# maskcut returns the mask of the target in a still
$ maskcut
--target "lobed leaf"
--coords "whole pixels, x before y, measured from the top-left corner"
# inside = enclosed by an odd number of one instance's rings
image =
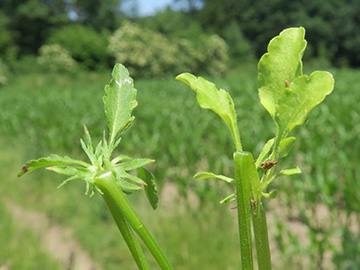
[[[137,91],[134,87],[133,81],[129,74],[128,70],[124,66],[120,64],[116,64],[112,72],[112,78],[109,84],[105,86],[105,94],[103,98],[104,103],[105,107],[105,112],[108,120],[108,124],[110,132],[110,145],[112,145],[119,133],[120,133],[129,127],[134,118],[131,114],[133,110],[137,105],[136,96]]]
[[[144,190],[150,204],[154,210],[156,210],[158,206],[158,202],[157,189],[156,185],[154,181],[154,177],[153,174],[144,168],[141,167],[137,169],[138,172],[140,177],[143,179],[146,184],[144,187]]]
[[[47,157],[43,157],[36,160],[31,160],[27,162],[26,163],[22,168],[18,174],[18,178],[19,177],[34,170],[38,168],[44,167],[48,167],[58,165],[80,165],[86,167],[90,167],[91,165],[83,161],[73,159],[67,156],[63,157],[55,154],[51,154],[51,155]]]
[[[309,76],[303,75],[297,78],[291,83],[289,88],[282,92],[276,107],[276,111],[275,120],[279,128],[283,132],[290,132],[295,126],[303,124],[307,115],[313,108],[324,100],[326,96],[332,92],[334,85],[334,79],[330,73],[322,71],[315,71]]]
[[[304,39],[305,33],[305,29],[301,27],[297,28],[289,28],[281,32],[280,35],[271,40],[268,46],[268,52],[262,56],[259,62],[258,67],[259,99],[261,103],[275,120],[275,113],[279,98],[286,87],[286,82],[291,83],[296,78],[302,74],[302,64],[301,60],[306,47],[306,40]]]
[[[208,81],[201,77],[196,77],[189,73],[184,73],[177,76],[176,79],[181,81],[185,83],[193,89],[196,93],[196,97],[199,104],[202,108],[206,109],[210,109],[219,115],[223,119],[230,129],[234,139],[238,137],[238,132],[236,116],[234,105],[234,103],[229,93],[222,89],[218,90],[214,84]]]

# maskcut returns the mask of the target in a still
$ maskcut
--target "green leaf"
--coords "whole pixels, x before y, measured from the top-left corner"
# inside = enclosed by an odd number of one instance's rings
[[[60,188],[69,182],[77,179],[79,179],[81,178],[75,175],[73,176],[72,176],[63,181],[58,187],[59,188]]]
[[[262,56],[259,62],[258,67],[259,96],[261,103],[275,120],[275,116],[276,107],[279,98],[286,87],[286,82],[291,84],[293,80],[302,74],[302,64],[301,59],[306,47],[306,40],[304,39],[305,29],[301,27],[297,28],[290,28],[283,31],[276,37],[271,40],[268,46],[268,52]]]
[[[45,169],[50,170],[60,174],[67,175],[69,176],[76,175],[82,178],[88,177],[88,176],[93,174],[89,169],[81,167],[67,166],[52,166]]]
[[[258,78],[259,84],[259,95],[261,103],[265,107],[276,122],[279,134],[279,139],[283,139],[295,126],[303,124],[308,113],[328,95],[332,92],[334,84],[333,76],[330,73],[321,71],[315,71],[310,76],[302,75],[302,64],[301,60],[306,47],[305,32],[304,28],[301,27],[297,28],[290,28],[283,31],[276,37],[270,41],[267,53],[263,55],[259,62],[258,68],[259,72]]]
[[[222,89],[218,90],[214,84],[208,81],[201,77],[196,77],[189,73],[184,73],[177,76],[176,79],[181,81],[185,83],[191,87],[196,93],[197,100],[200,106],[205,109],[211,109],[221,117],[229,127],[234,139],[236,145],[238,150],[241,150],[240,140],[237,126],[237,122],[235,110],[233,101],[228,92]]]
[[[236,195],[234,194],[236,193],[232,194],[228,196],[222,200],[221,199],[220,204],[228,203],[233,201],[236,200]]]
[[[137,105],[136,96],[137,91],[134,87],[133,81],[129,74],[128,70],[124,66],[120,64],[116,64],[112,72],[112,79],[109,84],[105,86],[105,95],[103,99],[105,107],[105,112],[108,120],[108,124],[110,132],[110,145],[113,144],[118,134],[125,130],[130,125],[134,118],[131,114],[133,110]]]
[[[274,142],[274,138],[273,138],[269,140],[268,140],[266,144],[264,146],[255,163],[256,168],[260,167],[259,166],[263,161],[267,155],[270,151],[272,146],[273,146]]]
[[[26,163],[22,168],[18,174],[18,178],[19,177],[34,170],[38,168],[59,165],[80,165],[86,167],[90,167],[91,165],[83,161],[72,159],[71,158],[67,156],[63,157],[55,154],[52,154],[48,157],[46,157],[40,158],[36,160],[31,160],[27,162]]]
[[[221,175],[216,175],[210,172],[198,172],[200,173],[196,173],[193,177],[195,180],[211,178],[215,178],[220,179],[228,183],[234,184],[234,179]]]
[[[132,160],[134,159],[130,157],[125,155],[120,155],[118,156],[112,160],[113,165],[114,164],[118,164],[117,163],[123,160]]]
[[[271,193],[264,193],[263,191],[262,195],[266,198],[273,199],[277,197],[278,191],[274,190],[274,191],[269,192]]]
[[[282,170],[277,174],[282,175],[286,175],[288,176],[297,174],[301,174],[301,170],[296,166],[293,167],[292,167],[285,169]]]
[[[153,174],[144,168],[141,167],[137,169],[138,172],[140,177],[144,180],[147,185],[144,186],[144,190],[150,204],[154,210],[156,210],[158,206],[158,202],[157,189],[156,185],[154,181],[154,177]]]
[[[142,188],[142,187],[128,182],[120,178],[121,179],[117,179],[119,182],[119,184],[121,188],[126,190],[131,191],[141,190]]]
[[[294,145],[296,138],[294,137],[289,137],[285,139],[283,139],[280,143],[280,147],[279,154],[280,158],[282,158],[286,157],[291,150]]]
[[[144,159],[134,159],[120,163],[119,166],[120,166],[125,170],[127,171],[139,168],[140,167],[142,167],[150,163],[156,162],[155,161],[155,160],[143,158]]]
[[[296,139],[295,137],[288,137],[280,142],[280,151],[279,153],[281,158],[286,157],[292,148]],[[268,140],[258,157],[255,163],[257,169],[258,167],[259,169],[259,165],[263,162],[270,151],[272,146],[273,146],[275,138],[271,138],[273,139]]]
[[[116,175],[116,179],[125,178],[134,182],[141,185],[145,184],[143,180],[133,175],[127,173],[124,169],[124,168],[118,165],[119,166],[115,166],[114,169]]]
[[[289,88],[282,92],[276,107],[276,113],[275,120],[278,125],[280,131],[287,133],[292,130],[295,126],[303,124],[307,115],[313,108],[324,100],[326,96],[332,92],[334,85],[334,79],[330,73],[322,71],[315,71],[309,76],[303,75],[297,78],[290,84]]]
[[[81,139],[80,138],[80,143],[83,150],[85,152],[92,164],[96,164],[97,162],[97,158],[94,153],[92,147],[93,146],[87,145],[86,145],[84,141]]]

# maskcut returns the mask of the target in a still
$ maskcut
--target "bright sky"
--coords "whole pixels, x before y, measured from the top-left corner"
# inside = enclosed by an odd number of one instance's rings
[[[138,3],[139,13],[140,16],[145,16],[154,14],[157,11],[163,9],[174,1],[170,0],[137,0]]]

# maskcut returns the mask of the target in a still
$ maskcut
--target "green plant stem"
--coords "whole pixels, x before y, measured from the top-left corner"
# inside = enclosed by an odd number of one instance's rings
[[[149,270],[150,268],[148,264],[141,248],[131,228],[127,222],[120,209],[113,200],[111,196],[107,190],[103,189],[103,197],[122,235],[129,248],[130,251],[134,259],[140,270]]]
[[[239,227],[240,243],[241,262],[242,266],[242,270],[253,270],[252,242],[251,231],[250,206],[250,179],[246,177],[247,173],[247,169],[244,165],[243,158],[245,156],[238,152],[234,152],[235,176],[236,194],[237,200],[238,222]]]
[[[252,214],[253,227],[254,231],[256,247],[258,266],[259,270],[272,270],[271,263],[271,258],[269,244],[267,226],[266,215],[265,210],[260,200],[255,205],[256,209],[253,209]]]
[[[235,120],[235,123],[230,127],[229,127],[232,134],[236,149],[236,151],[240,152],[241,150],[242,152],[242,147],[241,142],[239,130],[237,124]]]
[[[150,251],[161,268],[165,270],[172,270],[172,267],[160,249],[150,233],[137,215],[127,199],[120,186],[117,182],[112,172],[109,171],[104,173],[96,179],[96,183],[99,188],[105,193],[106,192],[111,196],[113,200],[119,208],[130,225],[134,230],[138,234]]]

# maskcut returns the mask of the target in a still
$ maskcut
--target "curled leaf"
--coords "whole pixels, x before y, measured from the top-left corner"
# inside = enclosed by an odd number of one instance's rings
[[[273,199],[277,197],[278,191],[274,190],[274,191],[269,192],[271,193],[266,193],[262,192],[262,196],[266,198]]]
[[[143,179],[146,184],[144,187],[144,190],[150,204],[154,210],[156,210],[158,206],[158,202],[157,189],[156,185],[154,181],[154,177],[153,174],[144,168],[143,169],[142,167],[137,169],[140,177]]]
[[[232,194],[224,198],[224,199],[220,201],[220,204],[228,203],[236,200],[236,195],[234,194],[236,193]]]
[[[228,126],[234,138],[235,144],[239,144],[240,142],[237,125],[236,115],[233,101],[229,93],[222,89],[218,90],[214,84],[208,81],[201,77],[196,77],[189,73],[184,73],[177,76],[176,79],[181,81],[185,83],[191,87],[196,93],[196,97],[199,104],[202,108],[207,109],[211,109],[223,119]],[[241,150],[241,145],[237,145],[238,150]]]

